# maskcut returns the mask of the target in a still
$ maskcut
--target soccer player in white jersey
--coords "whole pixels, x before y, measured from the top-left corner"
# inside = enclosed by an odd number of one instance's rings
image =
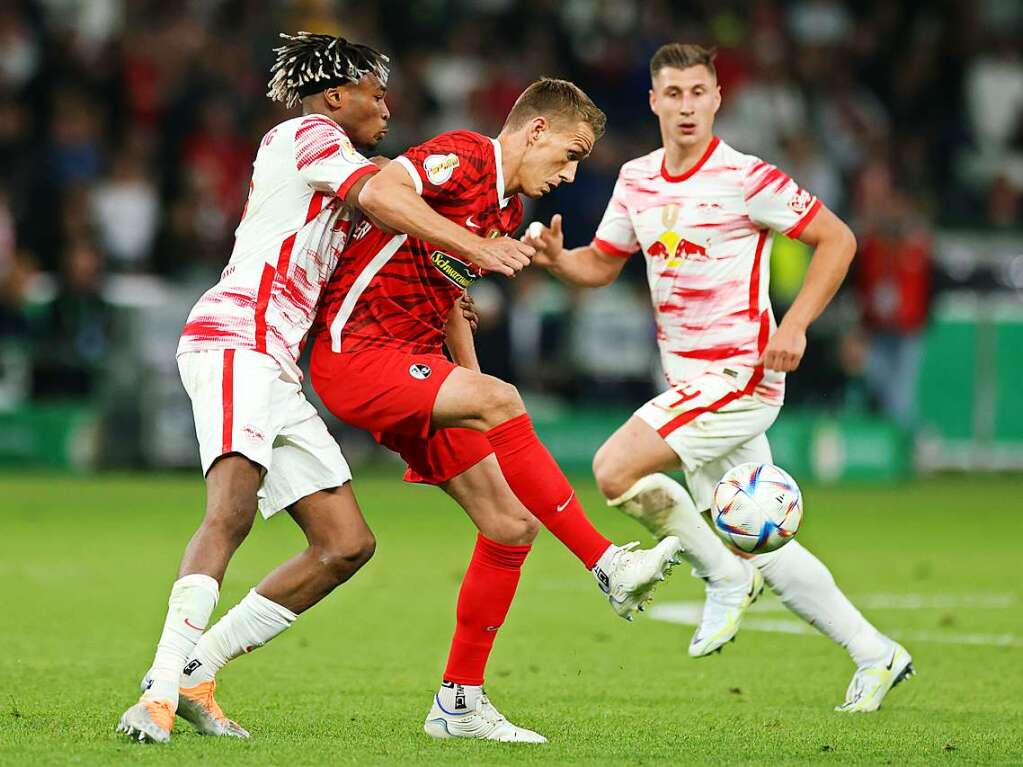
[[[256,154],[250,190],[230,260],[218,283],[201,297],[188,317],[177,351],[181,379],[191,400],[207,489],[206,515],[185,550],[171,593],[164,628],[139,701],[123,714],[117,729],[141,740],[168,741],[176,713],[205,734],[247,737],[249,733],[226,717],[214,699],[214,673],[230,659],[263,645],[367,563],[376,545],[351,489],[351,474],[339,448],[302,391],[298,357],[315,316],[320,294],[344,247],[362,186],[377,169],[353,145],[372,147],[385,135],[389,116],[385,101],[389,59],[372,49],[329,36],[298,33],[279,47],[267,95],[291,107],[301,103],[303,115],[280,123],[265,135]],[[265,518],[286,508],[307,537],[308,547],[272,571],[215,625],[206,631],[228,562],[252,525],[257,508]]]
[[[538,250],[533,261],[568,283],[592,287],[610,284],[636,250],[645,254],[662,363],[670,389],[642,406],[600,449],[593,460],[596,479],[609,504],[638,519],[656,536],[677,535],[695,574],[706,581],[706,606],[688,652],[698,658],[719,649],[736,635],[743,613],[768,583],[786,606],[846,649],[857,667],[840,711],[875,711],[891,687],[913,673],[910,656],[902,646],[877,631],[840,591],[827,567],[796,540],[772,553],[744,558],[731,553],[700,516],[709,509],[715,484],[728,468],[746,462],[772,461],[766,433],[782,405],[785,373],[797,369],[806,347],[806,327],[822,312],[844,279],[857,245],[848,227],[808,191],[802,189],[781,170],[753,156],[740,153],[713,135],[713,121],[721,99],[711,52],[697,45],[663,45],[651,59],[650,107],[659,120],[664,147],[624,164],[595,238],[587,246],[564,250],[560,216],[525,240]],[[801,240],[815,249],[802,289],[778,326],[767,297],[772,231]],[[663,472],[680,468],[685,474],[688,491]]]

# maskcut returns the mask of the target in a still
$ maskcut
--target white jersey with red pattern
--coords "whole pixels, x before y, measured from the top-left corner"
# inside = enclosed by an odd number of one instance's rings
[[[249,196],[238,227],[232,255],[217,284],[205,292],[193,308],[183,329],[176,354],[213,349],[249,349],[274,357],[290,380],[302,380],[297,361],[315,315],[321,291],[333,272],[348,237],[353,213],[342,201],[354,184],[377,168],[356,150],[340,125],[323,115],[309,115],[281,122],[263,137],[254,162]]]
[[[781,405],[784,392],[784,373],[763,370],[757,363],[776,325],[768,296],[769,267],[773,230],[796,238],[820,208],[820,202],[780,170],[754,156],[742,154],[715,137],[693,169],[674,178],[665,170],[663,148],[624,164],[593,243],[602,253],[626,258],[641,248],[646,257],[648,280],[656,316],[657,334],[665,376],[673,387],[712,368],[727,369],[733,377],[749,383],[750,391],[766,402]]]

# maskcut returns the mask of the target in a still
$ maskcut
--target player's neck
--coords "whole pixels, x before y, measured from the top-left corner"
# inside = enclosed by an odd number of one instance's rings
[[[518,194],[521,190],[518,172],[519,163],[516,158],[520,157],[520,153],[516,151],[514,137],[503,131],[495,138],[501,148],[501,166],[504,182],[504,194],[506,198]]]
[[[670,141],[665,142],[664,168],[670,176],[680,176],[686,173],[696,166],[707,150],[713,140],[713,134],[708,134],[705,139],[695,144],[683,145]]]

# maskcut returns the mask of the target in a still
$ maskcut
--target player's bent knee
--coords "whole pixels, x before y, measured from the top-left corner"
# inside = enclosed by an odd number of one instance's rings
[[[627,492],[634,483],[621,471],[620,465],[610,459],[610,453],[601,448],[594,457],[593,464],[593,472],[596,483],[601,493],[609,500],[618,498]]]
[[[208,508],[201,527],[206,533],[214,535],[237,546],[246,538],[252,527],[256,511],[255,503],[251,503],[236,500],[218,504]]]
[[[480,404],[481,414],[488,426],[493,427],[525,412],[525,406],[517,388],[513,385],[491,376],[485,376],[486,383],[481,387],[480,396]]]
[[[323,549],[318,554],[318,560],[321,566],[339,582],[346,580],[367,563],[375,553],[376,539],[370,534],[355,540]]]
[[[498,522],[487,526],[485,530],[481,530],[485,537],[499,544],[510,546],[531,545],[539,533],[540,523],[530,514],[528,517],[505,517]]]
[[[521,517],[510,517],[505,520],[502,532],[502,540],[496,541],[507,545],[531,545],[539,533],[541,523],[531,515]]]
[[[525,543],[532,543],[539,534],[541,527],[541,522],[531,515],[524,520],[522,535]]]

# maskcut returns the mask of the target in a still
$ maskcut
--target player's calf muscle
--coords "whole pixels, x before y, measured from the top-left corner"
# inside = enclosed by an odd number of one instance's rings
[[[185,549],[179,570],[179,576],[197,573],[206,574],[220,581],[234,552],[246,537],[251,529],[257,509],[257,493],[261,476],[260,467],[242,455],[230,454],[215,461],[207,476],[207,500],[204,518]]]

